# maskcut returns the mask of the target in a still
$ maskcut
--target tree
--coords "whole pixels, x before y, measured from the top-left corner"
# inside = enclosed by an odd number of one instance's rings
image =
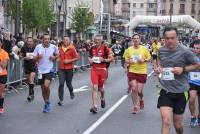
[[[53,5],[50,0],[23,0],[22,9],[22,19],[23,23],[28,31],[40,30],[44,29],[48,27],[53,23],[56,21],[55,15],[53,11]]]
[[[83,3],[78,2],[75,7],[73,11],[72,12],[72,29],[79,33],[81,33],[81,37],[82,35],[85,32],[89,26],[93,25],[94,21],[94,17],[93,13],[90,12],[90,8],[88,8],[88,6]]]

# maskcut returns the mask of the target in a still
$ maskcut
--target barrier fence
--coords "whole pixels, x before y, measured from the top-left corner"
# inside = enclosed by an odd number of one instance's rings
[[[17,60],[13,58],[10,58],[7,65],[7,73],[8,71],[7,79],[6,88],[8,92],[11,91],[13,91],[18,92],[17,88],[22,87],[20,88],[28,87],[28,86],[25,81],[26,80],[26,76],[24,71],[24,67],[23,65],[24,61],[23,59]],[[85,67],[89,66],[88,56],[88,52],[79,52],[79,58],[75,63],[75,68],[78,68]],[[57,61],[54,63],[55,71],[56,74],[58,70],[58,63]],[[36,73],[36,83],[37,81],[37,71]]]

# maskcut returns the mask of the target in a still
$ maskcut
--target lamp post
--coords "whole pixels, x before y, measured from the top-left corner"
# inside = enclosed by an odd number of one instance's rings
[[[15,25],[15,35],[16,37],[19,33],[20,29],[20,10],[21,4],[21,0],[16,0],[16,12]]]
[[[57,24],[56,33],[56,34],[57,40],[60,35],[60,15],[63,2],[63,0],[55,0],[56,2],[56,3],[58,10]]]
[[[172,17],[173,5],[173,0],[170,0],[170,25],[172,25]]]

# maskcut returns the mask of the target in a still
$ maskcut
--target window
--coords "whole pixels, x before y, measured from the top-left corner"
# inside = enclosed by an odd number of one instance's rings
[[[136,7],[136,3],[133,3],[133,7],[135,8]]]
[[[164,9],[165,10],[160,10],[160,14],[162,15],[166,15],[166,10]]]
[[[140,7],[143,8],[144,4],[142,3],[141,2]]]
[[[180,4],[180,8],[179,13],[181,14],[185,14],[185,4]]]
[[[191,9],[191,13],[194,14],[195,12],[195,4],[192,4]]]
[[[149,8],[154,8],[154,3],[149,3]]]

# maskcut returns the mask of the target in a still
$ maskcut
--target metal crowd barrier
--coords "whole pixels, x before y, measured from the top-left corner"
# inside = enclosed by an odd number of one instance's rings
[[[79,52],[79,58],[75,63],[75,68],[77,68],[86,67],[90,65],[88,59],[88,52],[84,52],[86,51],[82,52]]]
[[[22,59],[20,60],[18,60],[11,58],[10,59],[8,62],[7,67],[8,76],[7,74],[7,79],[6,88],[10,90],[7,91],[15,90],[13,91],[18,92],[18,90],[16,89],[14,84],[18,83],[21,87],[25,85],[26,86],[28,85],[23,81],[26,79],[23,67],[23,63],[24,63]]]

